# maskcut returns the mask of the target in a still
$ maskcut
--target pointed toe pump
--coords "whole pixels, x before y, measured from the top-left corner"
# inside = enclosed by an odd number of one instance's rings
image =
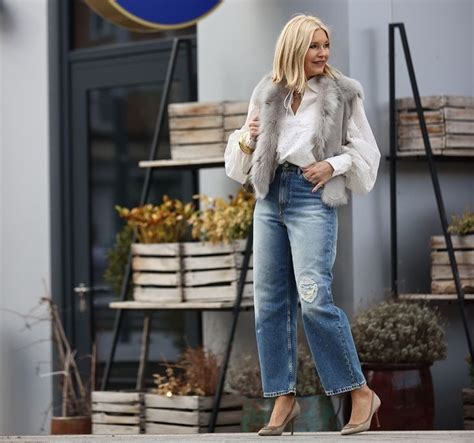
[[[299,415],[300,411],[300,407],[295,397],[293,401],[292,407],[290,411],[284,421],[279,425],[275,426],[275,425],[271,426],[267,425],[262,428],[258,431],[258,435],[263,436],[277,436],[282,434],[288,423],[290,423],[291,429],[290,427],[291,435],[293,435],[293,423],[295,418]]]
[[[372,391],[371,406],[370,411],[368,417],[365,421],[359,423],[353,424],[349,423],[344,426],[341,431],[341,434],[344,435],[352,434],[364,431],[370,429],[371,421],[374,414],[375,416],[377,427],[380,427],[380,424],[377,412],[381,404],[381,400],[374,391]]]

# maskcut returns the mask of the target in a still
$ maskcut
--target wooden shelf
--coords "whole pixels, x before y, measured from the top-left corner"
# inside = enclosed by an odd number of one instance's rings
[[[144,310],[165,310],[174,309],[187,310],[185,309],[194,310],[230,310],[234,308],[234,301],[219,301],[210,302],[206,301],[200,302],[152,302],[130,301],[125,301],[123,302],[111,302],[108,306],[112,309]],[[243,299],[241,303],[241,308],[253,308],[253,299]]]
[[[398,299],[403,300],[419,300],[440,301],[457,301],[458,297],[457,294],[432,294],[410,293],[405,293],[403,294],[398,294]],[[464,294],[464,301],[474,301],[474,294]]]
[[[474,148],[468,148],[466,149],[459,149],[443,150],[441,151],[437,150],[433,150],[433,155],[434,159],[439,160],[467,160],[469,161],[474,160]],[[416,151],[397,151],[395,159],[398,160],[426,160],[427,158],[425,150],[418,150]],[[390,154],[385,158],[390,161]]]
[[[139,161],[139,168],[193,168],[218,167],[224,166],[224,158],[214,157],[216,158],[187,159],[185,160],[177,160],[169,159],[148,161],[150,160]]]

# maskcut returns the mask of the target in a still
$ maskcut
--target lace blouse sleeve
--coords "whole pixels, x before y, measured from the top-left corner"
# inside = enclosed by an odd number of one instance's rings
[[[244,184],[251,166],[252,155],[244,153],[239,146],[239,140],[243,133],[245,134],[248,145],[252,145],[249,135],[249,123],[252,117],[258,112],[258,108],[255,102],[255,90],[254,88],[250,101],[246,120],[244,125],[240,129],[236,130],[229,136],[224,155],[225,167],[226,175],[231,178],[242,184]]]
[[[343,147],[343,152],[351,155],[351,167],[345,172],[346,182],[346,187],[358,194],[365,194],[372,190],[375,183],[379,166],[381,155],[372,131],[366,116],[362,98],[356,97],[353,106],[353,111],[348,126],[346,137],[347,142]]]

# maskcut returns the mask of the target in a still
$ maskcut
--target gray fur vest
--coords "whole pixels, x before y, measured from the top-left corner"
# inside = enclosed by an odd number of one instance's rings
[[[351,114],[353,100],[357,95],[363,98],[363,91],[360,83],[356,80],[343,75],[334,80],[321,74],[318,78],[318,93],[315,105],[318,109],[318,117],[314,123],[312,139],[312,152],[317,162],[342,153],[342,145],[346,144],[345,136],[349,118]],[[263,199],[267,194],[279,163],[278,158],[277,145],[279,134],[280,123],[285,114],[283,103],[288,91],[283,85],[273,83],[269,72],[258,84],[255,90],[255,102],[259,109],[260,131],[252,158],[249,180],[255,191],[256,198]],[[324,185],[321,196],[323,202],[329,206],[334,207],[347,203],[348,199],[344,175],[339,175],[332,178]]]

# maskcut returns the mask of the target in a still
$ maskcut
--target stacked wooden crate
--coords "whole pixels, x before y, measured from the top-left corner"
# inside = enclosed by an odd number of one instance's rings
[[[235,102],[229,101],[223,102],[224,122],[224,136],[226,143],[229,136],[236,130],[241,128],[245,123],[247,115],[249,103],[247,102]]]
[[[92,434],[138,434],[143,433],[143,394],[136,392],[129,393],[125,392],[101,391],[93,391],[91,396],[92,406]]]
[[[226,101],[224,102],[195,102],[170,104],[168,108],[171,150],[171,158],[175,160],[186,160],[208,158],[222,158],[228,137],[235,129],[240,129],[245,122],[249,102],[236,102]]]
[[[474,430],[474,388],[463,388],[462,391],[464,419],[464,430]]]
[[[213,406],[214,396],[183,396],[175,395],[168,397],[164,395],[152,394],[145,394],[145,404],[146,434],[188,434],[207,433]],[[242,398],[236,395],[226,394],[222,396],[219,411],[215,428],[215,432],[240,432],[240,427],[242,412]]]
[[[231,243],[191,242],[155,244],[132,244],[132,262],[134,289],[134,299],[138,301],[156,302],[215,301],[232,301],[236,298],[238,282],[243,262],[246,240],[237,240]],[[244,299],[253,297],[253,279],[252,262],[250,262],[243,294]]]
[[[474,155],[474,97],[440,95],[442,96],[433,96],[421,97],[421,102],[433,153],[444,155]],[[401,155],[424,154],[425,150],[414,98],[401,98],[396,100],[398,136],[398,149]]]
[[[455,285],[444,236],[432,236],[431,241],[431,259],[432,263],[431,274],[431,292],[434,294],[449,294],[457,292]],[[451,235],[452,242],[461,282],[462,287],[466,293],[474,293],[474,234],[472,235]]]

